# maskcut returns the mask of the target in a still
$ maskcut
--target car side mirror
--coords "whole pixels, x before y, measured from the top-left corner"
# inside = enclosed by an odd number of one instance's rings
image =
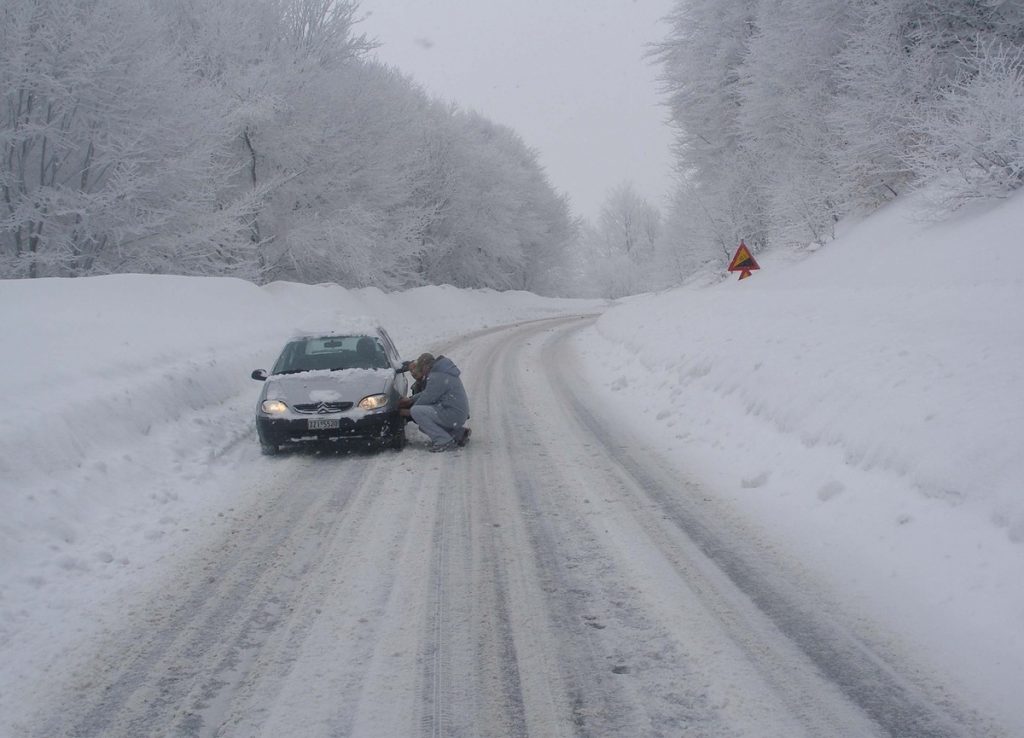
[[[268,375],[265,369],[255,369],[251,374],[251,379],[262,381],[266,381]]]

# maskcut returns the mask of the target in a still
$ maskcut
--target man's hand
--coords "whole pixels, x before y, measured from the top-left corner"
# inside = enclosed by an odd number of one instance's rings
[[[398,405],[399,409],[408,409],[414,404],[412,398],[407,397],[399,398]]]

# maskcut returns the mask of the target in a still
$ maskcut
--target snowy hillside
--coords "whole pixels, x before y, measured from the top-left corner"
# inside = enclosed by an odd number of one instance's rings
[[[681,289],[633,299],[606,314],[579,342],[599,398],[628,422],[644,429],[650,442],[677,461],[682,473],[702,480],[708,495],[722,495],[778,535],[780,545],[811,567],[827,572],[833,587],[847,590],[844,598],[880,617],[903,623],[922,649],[954,673],[961,673],[1000,707],[1014,710],[1022,727],[1024,715],[1016,704],[1024,677],[1024,341],[1024,255],[1019,245],[1024,226],[1024,199],[1020,198],[932,225],[921,219],[921,203],[901,203],[844,229],[836,242],[804,259],[790,252],[759,255],[760,271],[740,283],[734,278],[711,289]]]

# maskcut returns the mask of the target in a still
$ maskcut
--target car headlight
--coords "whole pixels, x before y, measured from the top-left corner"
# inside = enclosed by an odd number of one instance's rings
[[[261,406],[262,412],[269,414],[278,414],[287,412],[288,408],[286,404],[279,400],[264,400]]]
[[[383,394],[378,394],[365,397],[359,401],[358,406],[360,409],[367,410],[375,410],[384,407],[387,403],[387,396]]]

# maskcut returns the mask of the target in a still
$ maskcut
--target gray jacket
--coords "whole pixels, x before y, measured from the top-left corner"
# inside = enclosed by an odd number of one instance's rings
[[[437,409],[439,419],[442,423],[455,426],[464,424],[470,415],[468,398],[460,377],[461,372],[451,360],[440,355],[435,361],[427,377],[426,386],[423,391],[413,396],[413,405],[434,405]]]

